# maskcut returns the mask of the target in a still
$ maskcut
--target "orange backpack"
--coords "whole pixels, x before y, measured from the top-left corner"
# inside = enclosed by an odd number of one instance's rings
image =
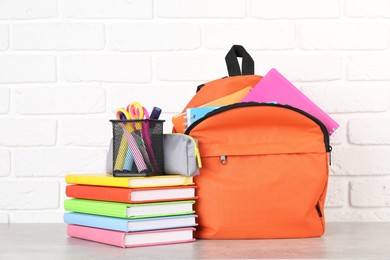
[[[328,154],[331,150],[328,133],[325,127],[318,119],[299,109],[286,105],[250,102],[251,103],[238,103],[222,107],[211,112],[188,127],[185,133],[198,139],[203,166],[200,170],[200,175],[195,177],[198,198],[195,208],[199,225],[195,234],[196,238],[211,239],[290,238],[322,236],[326,227],[323,212],[328,180]],[[186,107],[195,107],[249,85],[254,86],[262,77],[254,75],[239,75],[206,83],[198,92]],[[247,67],[252,74],[254,70],[253,60],[248,63],[247,52],[240,46],[233,46],[228,55],[233,52],[235,57],[243,56],[243,72],[248,73]],[[237,72],[238,61],[234,70],[229,69],[229,62],[227,57],[229,76],[232,70]]]

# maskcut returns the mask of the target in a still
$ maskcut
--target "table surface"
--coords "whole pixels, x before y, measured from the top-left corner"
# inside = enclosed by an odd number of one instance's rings
[[[103,244],[67,237],[65,224],[0,224],[0,259],[73,259],[184,259],[256,259],[260,258],[281,259],[390,259],[390,223],[328,223],[325,235],[320,238],[298,239],[278,239],[268,240],[264,239],[254,240],[200,240],[190,243],[170,245],[165,245],[125,249]]]

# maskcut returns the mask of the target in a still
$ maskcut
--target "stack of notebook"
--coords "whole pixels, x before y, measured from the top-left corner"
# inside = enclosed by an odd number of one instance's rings
[[[193,207],[196,198],[195,193],[195,187],[191,177],[178,175],[143,177],[114,177],[106,175],[77,175],[71,174],[66,176],[66,182],[71,185],[66,186],[66,195],[72,198],[65,200],[64,205],[66,211],[71,211],[64,214],[64,221],[68,224],[67,231],[69,236],[123,247],[131,247],[188,242],[194,241],[193,234],[196,225]]]

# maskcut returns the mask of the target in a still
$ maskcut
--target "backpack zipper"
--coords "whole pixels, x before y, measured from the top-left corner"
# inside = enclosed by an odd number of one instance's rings
[[[176,135],[185,135],[187,137],[193,142],[194,146],[194,151],[197,162],[199,168],[202,168],[202,164],[201,160],[200,153],[198,146],[195,140],[192,136],[186,134],[176,133],[171,133],[169,134]]]
[[[270,103],[246,102],[243,102],[241,103],[237,103],[230,105],[224,106],[220,108],[214,110],[208,113],[203,117],[191,124],[186,130],[184,134],[189,135],[192,129],[196,127],[199,124],[208,118],[220,113],[233,109],[242,107],[263,106],[269,106],[280,107],[292,110],[301,114],[309,118],[319,125],[322,132],[323,132],[324,140],[326,150],[329,154],[329,158],[332,150],[329,139],[329,134],[325,126],[319,119],[304,111],[300,109],[287,105],[276,104]]]

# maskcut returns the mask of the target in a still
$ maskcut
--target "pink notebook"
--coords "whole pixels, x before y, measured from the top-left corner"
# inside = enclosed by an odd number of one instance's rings
[[[241,102],[248,102],[252,101],[259,102],[276,102],[283,105],[289,105],[300,109],[310,114],[320,120],[324,124],[330,136],[339,126],[337,122],[333,120],[330,116],[321,109],[285,78],[275,69],[271,69],[254,87],[251,91]]]
[[[125,248],[126,247],[136,247],[158,245],[191,242],[195,240],[193,237],[193,231],[196,229],[191,227],[187,228],[179,228],[148,231],[136,232],[125,232],[102,229],[76,225],[68,224],[67,231],[68,236],[112,245]]]

